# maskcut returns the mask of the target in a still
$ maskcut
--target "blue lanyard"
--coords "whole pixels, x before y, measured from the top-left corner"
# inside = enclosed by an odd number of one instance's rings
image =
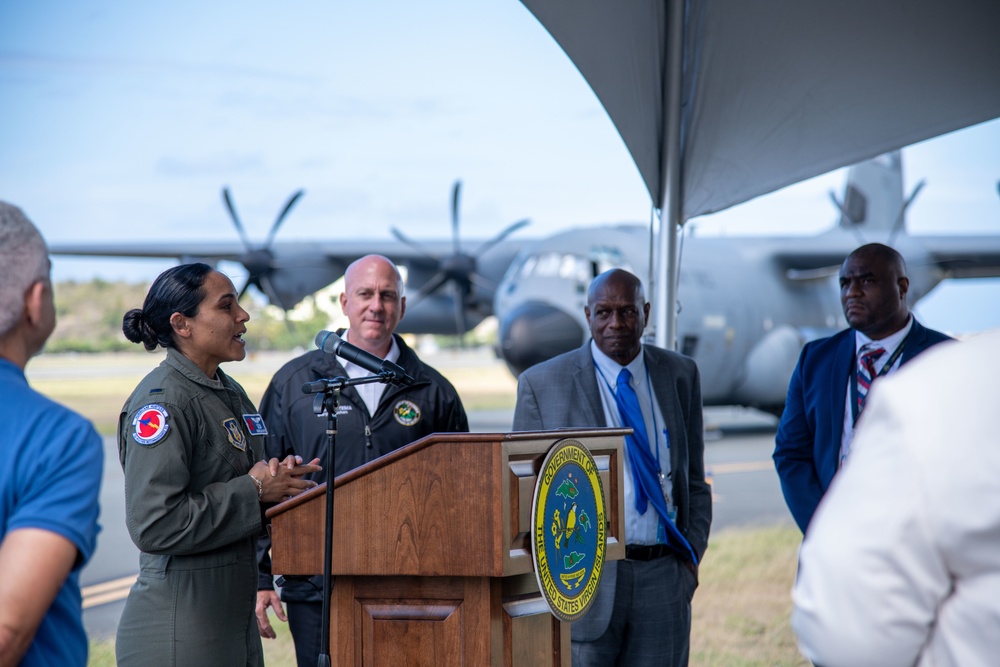
[[[647,382],[647,388],[650,404],[650,412],[653,422],[653,441],[650,443],[656,458],[657,467],[662,477],[662,467],[660,457],[660,451],[658,445],[658,432],[651,383],[648,367],[644,364]],[[617,393],[601,370],[596,361],[592,358],[595,368],[607,387],[611,393],[613,398]],[[665,427],[663,431],[665,437],[668,450],[669,450],[669,436]]]

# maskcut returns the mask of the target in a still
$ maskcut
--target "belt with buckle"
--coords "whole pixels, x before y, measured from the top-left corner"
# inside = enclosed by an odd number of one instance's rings
[[[626,560],[648,561],[661,558],[669,555],[673,552],[667,544],[656,544],[654,545],[626,545],[625,552],[625,556]]]

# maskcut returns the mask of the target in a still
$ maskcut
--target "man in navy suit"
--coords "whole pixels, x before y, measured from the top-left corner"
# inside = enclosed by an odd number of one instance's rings
[[[692,358],[641,343],[650,308],[638,277],[616,268],[596,277],[590,284],[585,312],[593,338],[581,347],[528,369],[520,375],[513,424],[515,430],[537,430],[576,427],[622,426],[625,419],[617,403],[631,386],[636,400],[635,428],[644,432],[643,441],[626,442],[624,484],[626,560],[607,562],[593,603],[587,613],[571,627],[573,667],[620,665],[631,667],[680,667],[688,664],[692,596],[697,585],[697,567],[707,547],[712,511],[711,490],[705,479],[702,410],[699,372]]]
[[[855,423],[863,405],[868,386],[880,376],[891,373],[931,346],[949,339],[946,335],[922,326],[910,313],[905,301],[909,285],[903,259],[895,249],[873,242],[857,249],[843,262],[839,275],[842,308],[850,328],[830,337],[806,343],[790,382],[785,407],[778,429],[773,457],[786,502],[798,526],[805,533],[822,497],[849,454]]]

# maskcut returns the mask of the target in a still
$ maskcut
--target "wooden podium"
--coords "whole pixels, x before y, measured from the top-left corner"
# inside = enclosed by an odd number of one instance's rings
[[[336,478],[334,485],[333,585],[330,612],[330,656],[332,665],[367,666],[385,665],[472,666],[570,665],[569,625],[552,616],[536,582],[531,551],[531,509],[537,474],[550,447],[565,439],[576,440],[588,449],[596,461],[606,497],[607,519],[606,561],[624,558],[622,480],[624,429],[567,430],[497,434],[434,434]],[[271,523],[273,574],[312,575],[323,573],[325,502],[325,484],[267,510]]]

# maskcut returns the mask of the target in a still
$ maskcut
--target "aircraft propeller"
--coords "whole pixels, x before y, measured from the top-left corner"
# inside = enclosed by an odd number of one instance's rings
[[[433,294],[446,285],[450,285],[454,300],[456,333],[460,336],[467,331],[466,309],[476,307],[472,295],[473,287],[477,286],[493,291],[497,286],[477,272],[477,259],[498,243],[517,230],[529,224],[529,220],[525,219],[509,225],[492,238],[484,242],[471,253],[462,252],[459,229],[459,204],[461,188],[461,180],[456,180],[452,188],[451,207],[451,218],[453,249],[452,255],[434,256],[396,228],[389,230],[397,239],[413,248],[437,264],[437,272],[428,279],[416,293],[408,296],[408,304],[411,308],[419,301]]]
[[[242,297],[250,285],[254,285],[268,298],[269,302],[285,310],[293,304],[285,304],[280,295],[273,285],[270,278],[277,268],[274,255],[271,248],[278,230],[288,213],[305,191],[300,189],[290,197],[272,225],[264,243],[256,248],[250,241],[236,211],[228,186],[223,188],[223,199],[245,248],[246,252],[239,260],[248,272],[248,278],[238,294]]]

